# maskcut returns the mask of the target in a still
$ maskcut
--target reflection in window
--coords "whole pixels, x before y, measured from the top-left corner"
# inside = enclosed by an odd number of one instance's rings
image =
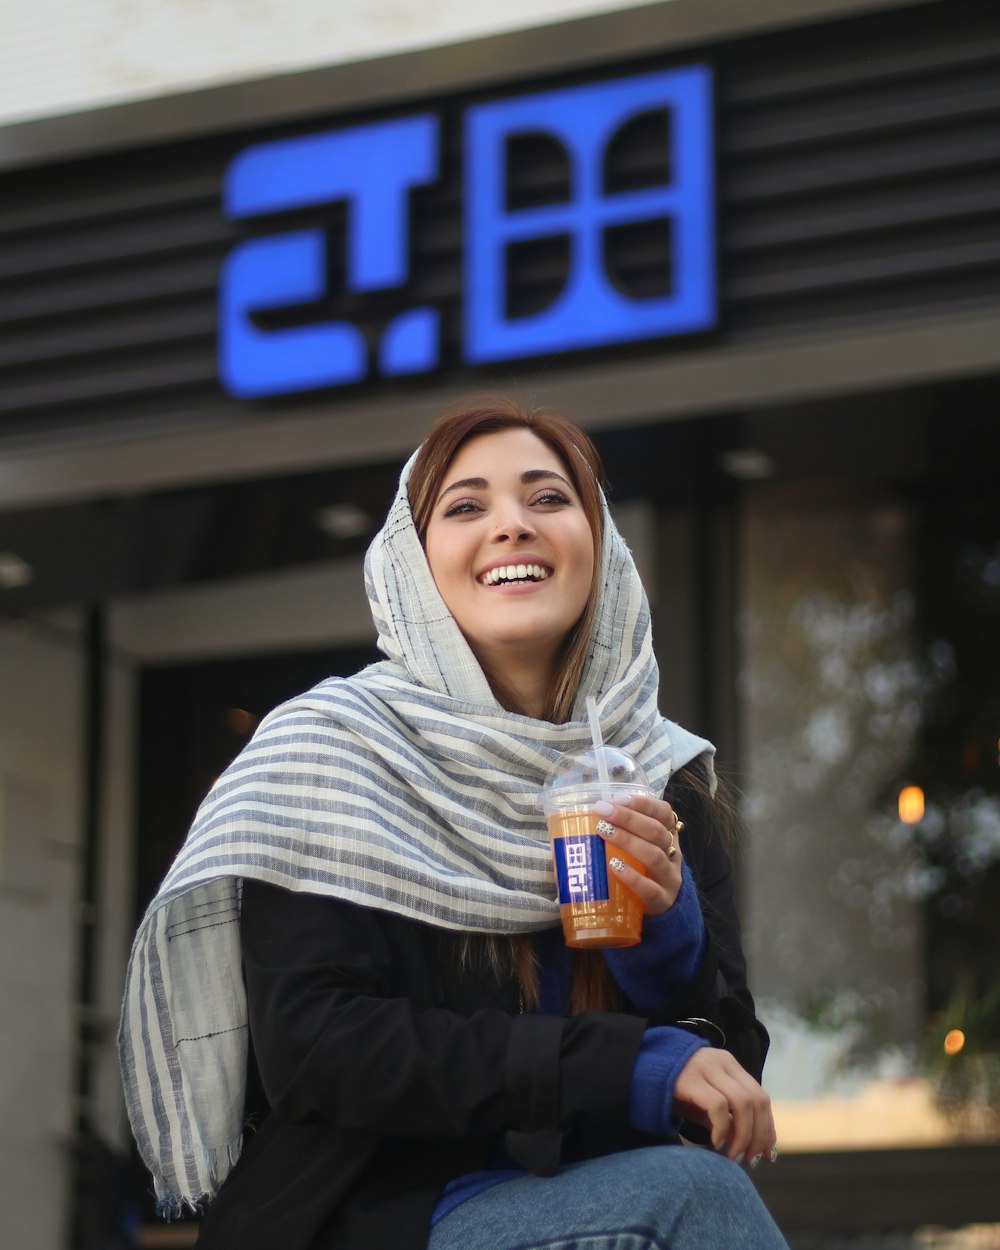
[[[747,492],[741,556],[743,586],[741,695],[747,767],[744,913],[755,986],[775,1039],[767,1071],[784,1147],[801,1149],[919,1144],[1000,1136],[1000,674],[1000,551],[996,510],[984,512],[981,500],[931,512],[879,488],[840,482],[823,486],[757,483]]]

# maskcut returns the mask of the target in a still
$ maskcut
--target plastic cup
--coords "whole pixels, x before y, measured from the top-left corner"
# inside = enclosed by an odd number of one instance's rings
[[[626,796],[651,793],[641,768],[627,753],[606,744],[598,749],[603,755],[603,769],[593,748],[561,756],[542,788],[539,803],[547,819],[565,941],[568,946],[578,948],[631,946],[640,943],[643,913],[640,901],[607,862],[615,854],[642,873],[642,866],[620,848],[606,842],[597,831],[598,816],[593,805],[603,799],[614,803]]]

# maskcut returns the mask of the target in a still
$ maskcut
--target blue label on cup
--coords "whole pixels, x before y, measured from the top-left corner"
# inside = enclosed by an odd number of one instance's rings
[[[605,848],[603,840],[597,835],[581,835],[554,838],[553,849],[558,891],[558,901],[561,905],[602,901],[609,899],[609,892]]]

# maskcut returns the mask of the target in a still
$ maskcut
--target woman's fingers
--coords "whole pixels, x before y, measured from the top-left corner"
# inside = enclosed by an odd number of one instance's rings
[[[623,849],[619,851],[611,850],[608,859],[608,866],[621,877],[623,882],[638,898],[646,915],[657,915],[672,906],[680,887],[679,876],[676,889],[670,890],[650,875],[637,869],[634,863],[630,863],[624,858],[625,853]]]
[[[744,1073],[747,1081],[735,1081],[723,1076],[717,1086],[728,1100],[730,1112],[730,1132],[726,1147],[726,1154],[731,1158],[749,1163],[759,1156],[770,1152],[775,1143],[776,1137],[769,1098],[759,1085]]]
[[[598,810],[607,815],[609,807],[614,815],[608,817],[643,838],[666,848],[670,840],[668,831],[673,829],[678,818],[670,804],[664,800],[644,795],[633,795],[625,798],[613,806],[606,804],[598,804]]]
[[[712,1146],[719,1150],[727,1145],[730,1133],[730,1120],[728,1100],[716,1087],[698,1073],[689,1073],[690,1061],[676,1081],[674,1095],[674,1111],[684,1118],[700,1124],[709,1130]]]
[[[681,885],[681,855],[676,829],[678,822],[671,806],[664,801],[644,796],[634,796],[628,804],[597,804],[597,811],[602,818],[597,828],[611,845],[609,863],[621,875],[624,882],[639,898],[647,915],[658,914],[672,906]],[[623,853],[614,856],[614,849]]]
[[[710,1131],[712,1144],[733,1160],[752,1163],[760,1157],[771,1157],[776,1148],[776,1133],[769,1096],[727,1051],[704,1047],[695,1052],[684,1066],[675,1084],[674,1107],[679,1114],[701,1124]]]
[[[596,805],[598,813],[619,832],[628,843],[628,849],[645,863],[658,864],[662,860],[677,859],[680,850],[678,834],[679,821],[676,814],[667,802],[644,796],[633,796],[629,802],[613,805],[601,802]],[[669,856],[672,848],[674,855]]]

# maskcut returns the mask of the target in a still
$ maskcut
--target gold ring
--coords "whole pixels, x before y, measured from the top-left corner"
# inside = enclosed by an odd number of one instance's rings
[[[677,856],[677,847],[674,840],[673,834],[671,831],[671,840],[670,845],[667,851],[667,858],[672,861]]]
[[[678,818],[676,821],[673,832],[678,835],[682,833],[685,827],[684,822]]]

